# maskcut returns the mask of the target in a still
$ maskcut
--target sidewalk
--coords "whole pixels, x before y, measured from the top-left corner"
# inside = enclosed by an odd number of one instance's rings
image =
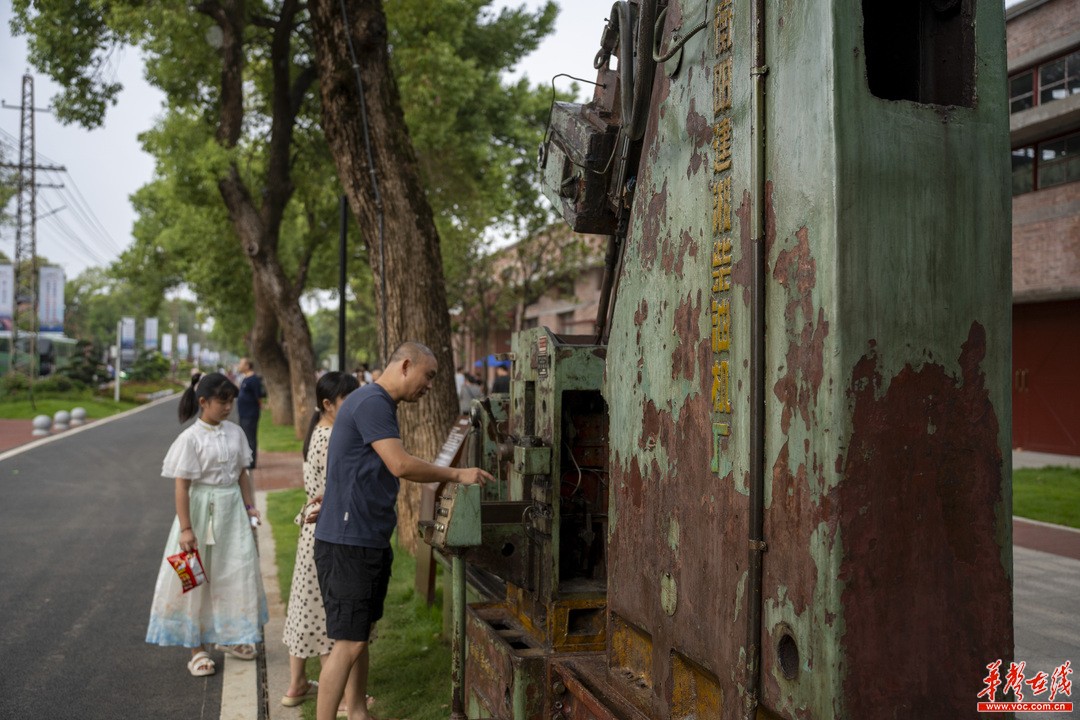
[[[291,708],[281,706],[280,701],[288,687],[290,676],[288,651],[282,640],[287,601],[283,601],[278,581],[275,546],[269,522],[264,521],[257,532],[263,581],[269,609],[269,621],[264,629],[264,653],[259,662],[265,666],[265,708],[258,708],[264,688],[243,680],[243,686],[252,689],[250,700],[243,707],[237,706],[235,715],[225,715],[224,692],[221,720],[248,720],[255,718],[298,720],[302,717],[302,706]],[[261,513],[266,517],[266,499],[268,492],[291,488],[303,487],[301,454],[297,453],[280,453],[259,451],[258,464],[254,474],[257,503]]]

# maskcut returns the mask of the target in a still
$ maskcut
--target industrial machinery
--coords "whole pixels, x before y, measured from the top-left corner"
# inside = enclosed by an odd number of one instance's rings
[[[1009,185],[1003,11],[1000,3],[950,0],[775,3],[762,0],[616,1],[597,54],[597,90],[590,104],[556,106],[540,159],[550,197],[573,228],[612,235],[596,336],[568,339],[537,327],[514,338],[511,392],[474,405],[470,446],[461,456],[494,472],[501,481],[464,514],[448,494],[438,502],[448,521],[471,525],[455,555],[482,600],[469,604],[455,591],[462,636],[455,710],[460,717],[512,720],[616,720],[973,718],[988,663],[1012,658],[1009,424]]]

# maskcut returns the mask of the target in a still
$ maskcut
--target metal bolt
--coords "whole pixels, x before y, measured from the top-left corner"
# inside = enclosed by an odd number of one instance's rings
[[[561,679],[556,679],[552,686],[552,691],[554,695],[559,696],[565,694],[566,690],[565,684],[563,683]]]

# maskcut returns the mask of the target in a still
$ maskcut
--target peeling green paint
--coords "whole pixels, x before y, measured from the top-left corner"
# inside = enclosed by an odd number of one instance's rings
[[[674,576],[670,573],[666,572],[661,575],[659,584],[660,596],[660,604],[664,611],[669,616],[674,616],[677,608],[678,596],[676,582]]]
[[[672,551],[678,554],[680,537],[680,526],[678,520],[673,516],[670,521],[668,535],[668,544]]]

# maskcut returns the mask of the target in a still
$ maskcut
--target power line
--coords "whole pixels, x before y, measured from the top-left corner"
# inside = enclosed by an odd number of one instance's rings
[[[109,261],[105,256],[101,254],[89,245],[65,223],[61,216],[53,214],[42,216],[53,224],[69,239],[76,245],[82,249],[85,257],[93,260],[93,262],[107,265]],[[54,208],[42,198],[42,203],[46,209],[52,212]]]
[[[80,225],[86,230],[88,235],[104,246],[107,251],[118,255],[123,251],[123,247],[114,239],[94,212],[91,203],[86,199],[70,171],[65,168],[49,169],[54,172],[60,172],[67,176],[65,182],[70,184],[72,192],[65,187],[59,188],[64,191],[64,198],[71,207],[73,215]],[[14,145],[18,140],[9,133],[0,128],[0,140],[6,139],[8,143]],[[53,165],[60,165],[43,153],[35,152],[35,158]]]

